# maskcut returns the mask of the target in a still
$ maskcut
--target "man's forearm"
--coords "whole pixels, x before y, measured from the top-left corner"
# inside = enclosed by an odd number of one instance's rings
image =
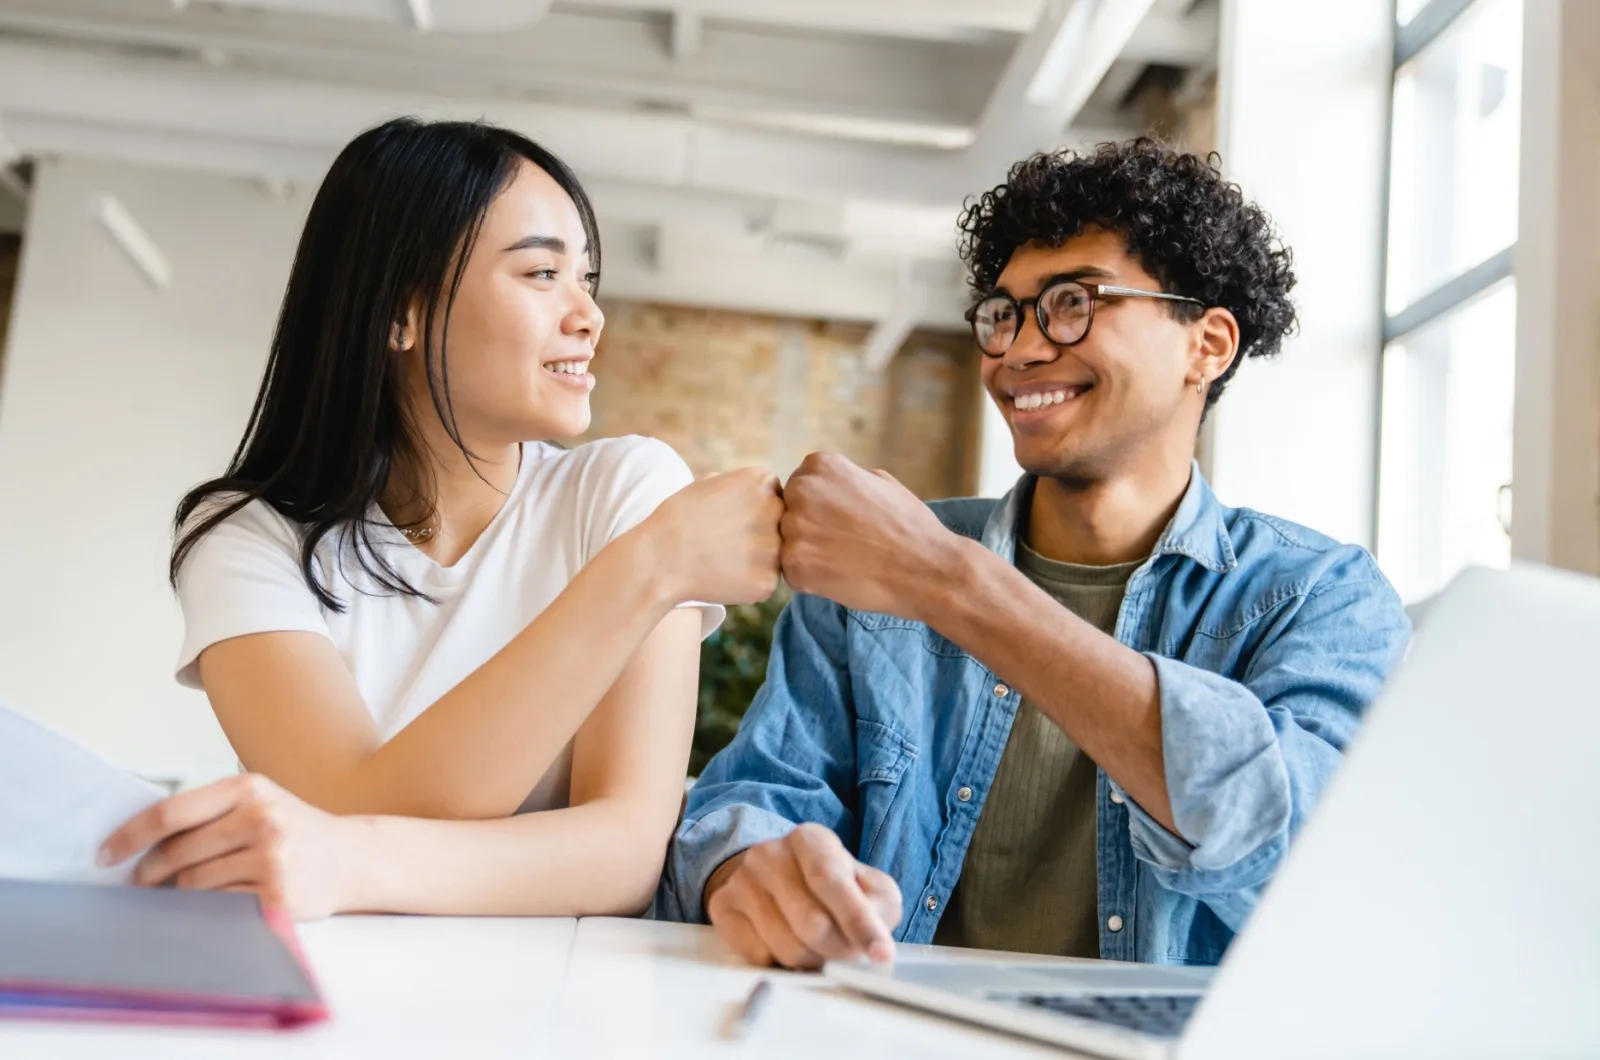
[[[1160,714],[1160,693],[1156,672],[1150,661],[1076,616],[1027,579],[1025,575],[976,542],[961,538],[951,549],[946,576],[919,588],[909,611],[993,670],[1060,727],[1148,813],[1168,829],[1176,831],[1165,777]]]

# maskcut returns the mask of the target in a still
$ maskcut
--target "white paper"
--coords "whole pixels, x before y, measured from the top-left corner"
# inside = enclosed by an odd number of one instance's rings
[[[162,789],[130,774],[80,744],[0,702],[0,877],[79,882],[128,883],[137,858],[105,869],[97,866],[94,859],[102,842],[131,817],[166,796]]]

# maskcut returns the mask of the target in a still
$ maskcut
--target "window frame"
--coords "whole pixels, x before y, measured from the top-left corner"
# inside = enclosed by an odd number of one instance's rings
[[[1390,252],[1396,89],[1401,68],[1435,42],[1477,4],[1488,0],[1429,0],[1405,25],[1399,21],[1399,0],[1392,4],[1395,32],[1387,113],[1381,217],[1383,234],[1378,293],[1382,323],[1377,360],[1378,405],[1375,423],[1371,540],[1376,548],[1381,524],[1384,404],[1384,382],[1390,346],[1456,311],[1513,275],[1516,241],[1411,300],[1397,312],[1389,314],[1387,300]]]

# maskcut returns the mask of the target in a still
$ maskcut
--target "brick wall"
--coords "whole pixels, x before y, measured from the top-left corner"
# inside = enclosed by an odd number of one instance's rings
[[[975,435],[979,395],[977,358],[969,336],[942,332],[915,332],[885,372],[873,374],[862,367],[860,349],[866,327],[651,303],[607,301],[607,322],[597,357],[592,436],[643,433],[669,442],[699,475],[751,464],[767,466],[785,477],[811,450],[838,450],[864,466],[887,469],[922,498],[971,494],[975,478]]]

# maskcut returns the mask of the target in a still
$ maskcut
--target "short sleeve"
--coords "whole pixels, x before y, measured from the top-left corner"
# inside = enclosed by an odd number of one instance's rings
[[[197,660],[204,650],[221,641],[256,633],[284,631],[312,632],[332,637],[320,604],[308,585],[299,564],[299,536],[289,523],[262,501],[254,501],[206,533],[188,554],[177,575],[177,593],[186,631],[177,663],[176,680],[185,687],[200,688]]]
[[[591,559],[603,546],[642,523],[663,501],[694,482],[694,475],[681,457],[665,442],[638,435],[592,442],[595,449],[585,555]],[[681,606],[701,608],[703,637],[717,630],[727,611],[721,605],[690,602]]]

